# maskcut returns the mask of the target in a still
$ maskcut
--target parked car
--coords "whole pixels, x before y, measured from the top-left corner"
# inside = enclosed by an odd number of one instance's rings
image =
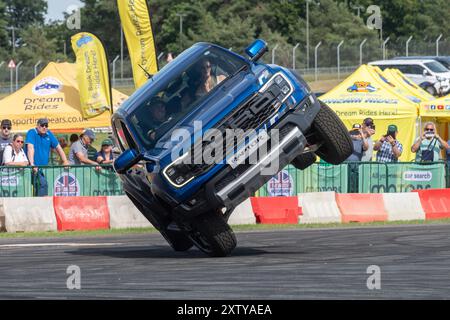
[[[227,222],[235,207],[251,196],[286,165],[291,164],[302,170],[316,161],[316,154],[329,163],[340,164],[353,152],[352,142],[344,125],[332,110],[317,99],[303,79],[295,71],[275,65],[267,65],[257,62],[268,49],[264,41],[257,40],[245,50],[249,59],[214,44],[198,43],[185,51],[156,74],[142,87],[133,94],[112,116],[112,127],[123,152],[113,165],[122,180],[124,191],[135,205],[162,234],[175,251],[186,251],[194,245],[210,256],[226,256],[236,247],[236,237]],[[213,145],[224,146],[223,150],[213,152],[219,158],[218,162],[197,161],[196,149],[205,150]],[[237,130],[255,133],[245,137],[234,137],[229,142],[228,134]],[[270,161],[279,161],[275,170],[269,174],[266,170]],[[201,131],[209,130],[199,135],[196,129],[201,121]],[[214,139],[210,139],[208,131],[215,131]],[[205,90],[205,83],[209,83],[209,90]],[[211,83],[203,80],[215,78]],[[180,132],[184,140],[180,143]]]
[[[368,64],[378,66],[383,70],[387,68],[392,68],[400,70],[403,73],[409,78],[429,93],[435,96],[439,96],[446,95],[450,90],[450,71],[443,65],[435,60],[427,59],[422,60],[408,59],[397,59],[393,60],[383,60],[371,62]]]
[[[404,56],[402,57],[398,57],[394,59],[396,60],[400,60],[398,59],[405,60],[434,60],[440,63],[445,66],[449,71],[450,69],[450,56],[407,56],[409,57]]]

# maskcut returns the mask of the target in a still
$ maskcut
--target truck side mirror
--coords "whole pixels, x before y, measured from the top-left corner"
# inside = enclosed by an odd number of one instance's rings
[[[135,150],[131,149],[127,149],[129,150],[126,150],[114,161],[113,166],[115,171],[120,174],[124,174],[132,167],[140,161],[143,159],[142,154],[138,154]]]

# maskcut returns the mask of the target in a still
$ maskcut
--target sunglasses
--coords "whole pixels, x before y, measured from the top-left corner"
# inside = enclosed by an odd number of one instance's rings
[[[43,127],[48,128],[48,124],[41,124],[40,127]]]
[[[22,144],[25,142],[22,140],[17,140],[14,142]]]
[[[4,129],[11,130],[11,127],[4,126],[3,129],[6,130]]]
[[[434,129],[430,128],[426,128],[425,131],[428,132],[434,132]]]

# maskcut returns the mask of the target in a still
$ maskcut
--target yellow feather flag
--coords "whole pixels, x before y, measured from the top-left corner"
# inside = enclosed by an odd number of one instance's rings
[[[148,79],[148,74],[153,75],[158,72],[158,67],[155,44],[149,11],[146,0],[117,0],[119,13],[130,56],[133,72],[133,76],[136,88],[141,87]]]
[[[81,108],[83,118],[87,119],[95,117],[107,110],[113,112],[112,107],[112,98],[109,74],[109,68],[108,63],[103,45],[99,39],[93,34],[85,32],[81,32],[71,37],[72,47],[75,53],[76,59],[77,80],[79,88]]]

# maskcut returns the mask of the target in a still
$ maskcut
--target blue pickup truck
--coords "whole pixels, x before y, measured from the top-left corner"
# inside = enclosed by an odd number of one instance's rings
[[[303,79],[295,71],[275,65],[267,65],[257,61],[269,50],[264,40],[255,40],[245,51],[247,58],[216,45],[208,43],[197,43],[185,51],[158,72],[129,98],[112,116],[113,131],[122,151],[114,165],[116,171],[122,179],[125,193],[149,221],[158,229],[175,251],[185,251],[195,246],[210,256],[228,256],[236,246],[236,237],[227,222],[235,207],[251,196],[271,178],[290,163],[302,171],[316,161],[316,155],[331,164],[340,164],[352,153],[353,147],[348,132],[342,122],[330,108],[317,99]]]

